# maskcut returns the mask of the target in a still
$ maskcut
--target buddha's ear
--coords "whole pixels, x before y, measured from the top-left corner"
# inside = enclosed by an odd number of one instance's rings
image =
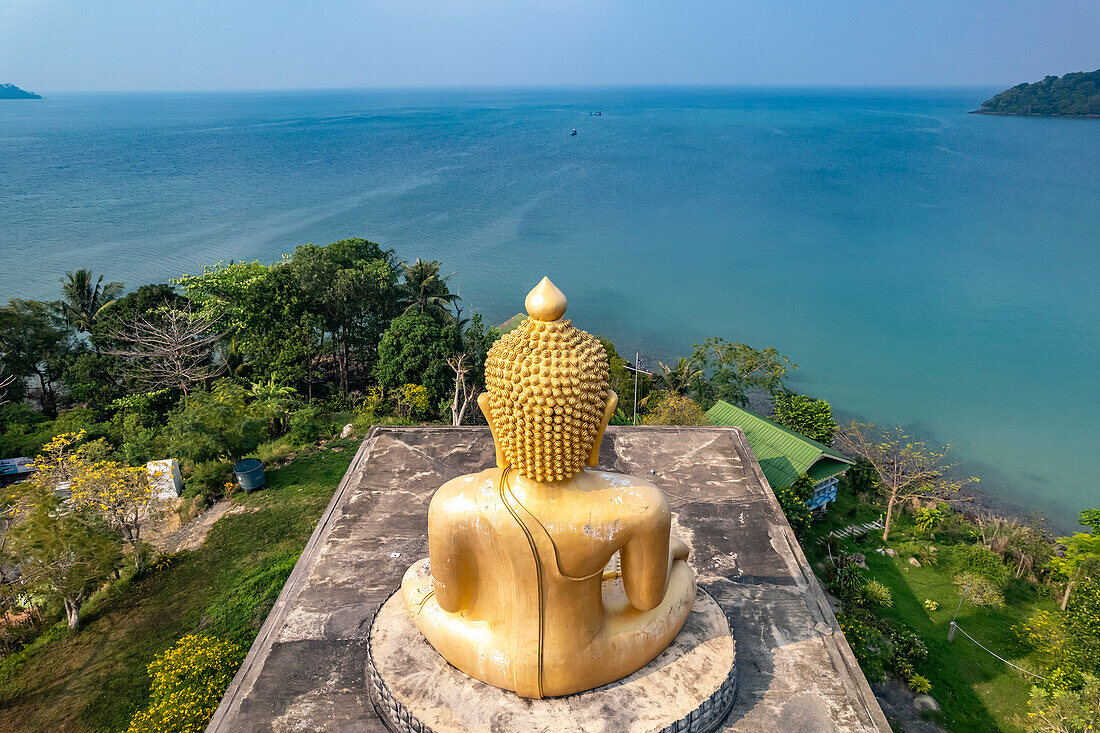
[[[607,427],[617,408],[618,397],[614,390],[608,388],[604,412],[600,427],[587,461],[587,466],[594,467],[598,464],[600,447]]]
[[[494,443],[497,467],[501,469],[505,468],[505,459],[497,431],[497,427],[494,423],[490,408],[490,398],[488,392],[482,392],[477,399],[477,403],[490,428]]]

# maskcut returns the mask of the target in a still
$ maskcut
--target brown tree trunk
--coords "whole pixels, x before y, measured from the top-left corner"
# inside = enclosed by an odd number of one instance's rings
[[[78,601],[74,599],[64,598],[63,603],[67,618],[69,629],[76,629],[80,621],[80,607]]]
[[[1067,607],[1071,592],[1074,587],[1076,583],[1076,580],[1071,579],[1067,584],[1066,590],[1060,605],[1061,610],[1065,611]]]
[[[887,542],[892,523],[892,517],[896,503],[896,494],[891,493],[888,503],[884,525],[883,537],[883,541]]]

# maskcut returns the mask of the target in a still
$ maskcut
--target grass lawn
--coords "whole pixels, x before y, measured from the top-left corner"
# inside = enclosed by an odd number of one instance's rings
[[[82,630],[70,634],[61,622],[23,650],[0,662],[0,726],[5,732],[124,731],[132,715],[146,703],[149,683],[146,668],[152,659],[183,636],[196,632],[233,640],[246,650],[256,635],[359,445],[354,441],[332,441],[328,447],[341,447],[342,451],[325,450],[300,458],[287,468],[267,472],[268,489],[235,498],[247,511],[223,517],[212,529],[203,546],[195,552],[181,554],[168,569],[153,571],[135,582],[124,582],[86,604]]]
[[[905,541],[916,539],[926,540],[905,517],[896,520],[887,545],[882,544],[881,530],[873,531],[861,545],[853,540],[833,541],[833,551],[864,552],[869,570],[864,574],[885,583],[893,594],[893,606],[875,611],[889,620],[902,622],[913,628],[929,647],[929,658],[918,666],[917,672],[929,678],[934,686],[931,693],[943,710],[934,718],[937,723],[958,733],[982,731],[1023,731],[1030,684],[1023,676],[984,651],[960,633],[951,644],[947,640],[949,624],[960,598],[959,588],[953,583],[947,543],[940,538],[931,541],[943,557],[938,566],[913,567],[906,556],[893,557],[876,553],[876,548],[887,546],[896,548]],[[982,609],[963,603],[956,623],[990,649],[1025,668],[1034,668],[1011,628],[1031,616],[1037,608],[1053,609],[1056,605],[1024,581],[1013,581],[1006,590],[1004,607]],[[877,518],[882,511],[843,495],[802,544],[815,567],[827,560],[827,549],[819,540],[831,530]],[[930,614],[923,605],[925,599],[936,601],[940,607]]]

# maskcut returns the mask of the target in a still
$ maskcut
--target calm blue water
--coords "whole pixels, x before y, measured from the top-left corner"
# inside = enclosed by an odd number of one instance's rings
[[[995,91],[772,91],[754,90],[602,90],[70,96],[0,105],[0,297],[54,298],[63,271],[86,265],[131,285],[163,280],[225,258],[272,260],[301,243],[364,235],[406,255],[442,259],[467,307],[500,322],[520,309],[526,290],[547,272],[570,298],[570,313],[582,327],[611,336],[622,351],[666,360],[707,335],[777,347],[801,364],[796,386],[866,420],[901,423],[951,444],[985,491],[1024,506],[1041,508],[1065,527],[1080,506],[1100,504],[1094,473],[1100,428],[1100,288],[1100,121],[997,118],[964,114]]]

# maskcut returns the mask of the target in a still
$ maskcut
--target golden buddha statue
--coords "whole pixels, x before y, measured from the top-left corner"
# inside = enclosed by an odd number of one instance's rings
[[[671,512],[663,492],[643,479],[587,469],[597,464],[601,439],[618,402],[609,386],[607,354],[597,339],[563,319],[567,299],[546,277],[526,296],[527,320],[491,347],[486,364],[487,391],[477,401],[489,424],[496,449],[496,467],[453,479],[440,488],[431,501],[428,519],[429,557],[412,565],[404,576],[401,592],[414,625],[448,662],[472,677],[530,698],[571,694],[613,682],[645,666],[672,642],[690,613],[696,596],[695,577],[687,563],[688,547],[670,536]],[[609,566],[617,552],[619,570]]]

